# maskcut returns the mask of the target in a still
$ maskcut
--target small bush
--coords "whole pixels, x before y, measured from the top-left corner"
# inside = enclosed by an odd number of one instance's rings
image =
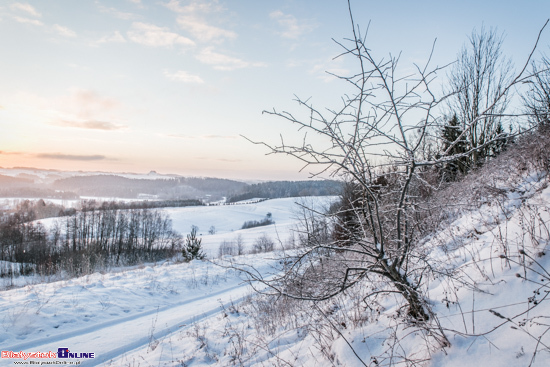
[[[236,256],[244,254],[244,241],[241,234],[239,234],[231,241],[223,240],[218,249],[218,256],[221,257],[225,255]]]
[[[270,237],[265,234],[263,234],[263,235],[255,240],[253,246],[252,253],[256,253],[269,252],[273,251],[274,247],[274,242]]]
[[[275,223],[272,218],[272,214],[268,212],[264,219],[260,221],[258,221],[254,220],[245,222],[241,228],[242,229],[254,228],[255,227],[270,225]]]
[[[235,243],[232,241],[223,240],[218,249],[218,256],[221,257],[227,255],[233,256],[237,255],[237,248],[235,247]]]

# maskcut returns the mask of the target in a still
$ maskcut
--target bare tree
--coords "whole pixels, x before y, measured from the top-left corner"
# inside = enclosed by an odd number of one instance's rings
[[[479,33],[474,31],[469,38],[469,43],[463,47],[448,76],[450,90],[446,92],[450,95],[448,99],[449,119],[456,115],[461,129],[466,132],[464,137],[466,142],[471,149],[470,164],[473,167],[479,166],[488,157],[494,154],[495,144],[487,144],[491,141],[498,142],[498,138],[502,138],[505,136],[502,124],[504,115],[509,105],[510,90],[508,87],[512,81],[512,64],[510,60],[502,55],[503,36],[498,34],[495,29],[486,30],[483,26]]]
[[[283,275],[269,280],[264,279],[252,269],[248,272],[253,280],[261,281],[277,294],[304,300],[326,300],[367,279],[373,288],[367,298],[381,294],[396,293],[405,301],[406,313],[415,322],[427,321],[433,316],[423,297],[423,281],[431,270],[426,260],[426,250],[419,245],[419,240],[423,234],[422,219],[428,209],[423,206],[423,196],[437,188],[437,182],[430,182],[430,171],[433,166],[445,164],[482,149],[501,137],[492,133],[485,133],[482,128],[496,121],[495,116],[501,113],[510,88],[521,80],[524,70],[512,80],[507,74],[498,77],[498,86],[482,84],[493,83],[493,79],[484,79],[477,89],[478,96],[469,101],[478,105],[475,109],[462,111],[463,132],[447,145],[449,150],[463,139],[466,132],[475,130],[476,147],[459,154],[426,158],[422,151],[427,139],[442,139],[428,135],[438,123],[435,110],[445,98],[437,98],[431,89],[431,84],[440,68],[429,66],[430,60],[422,67],[415,65],[416,72],[411,75],[403,73],[399,67],[399,57],[376,58],[366,44],[366,35],[355,25],[349,1],[348,2],[353,37],[337,43],[343,50],[339,57],[352,57],[357,63],[357,72],[348,76],[333,75],[349,85],[353,92],[344,96],[340,108],[320,110],[307,100],[295,98],[307,118],[297,117],[292,112],[272,110],[263,112],[290,122],[305,134],[300,142],[286,141],[282,136],[280,144],[258,143],[267,147],[271,153],[289,155],[303,162],[304,168],[313,169],[312,175],[329,174],[351,183],[347,206],[339,212],[344,217],[354,215],[353,225],[340,229],[340,237],[310,236],[302,252],[286,262]],[[489,55],[493,56],[494,41],[487,43],[474,39]],[[464,88],[477,82],[465,80]],[[444,335],[441,340],[442,345],[448,345]],[[489,66],[488,72],[500,74]],[[480,70],[476,77],[484,78]]]
[[[529,117],[529,121],[531,125],[540,126],[548,126],[550,123],[550,61],[547,57],[543,57],[541,63],[532,62],[532,68],[533,78],[529,84],[530,87],[526,93],[522,98]]]

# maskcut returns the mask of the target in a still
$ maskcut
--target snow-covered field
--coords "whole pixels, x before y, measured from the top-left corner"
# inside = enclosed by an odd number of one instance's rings
[[[95,360],[83,361],[82,365],[97,365],[115,358],[119,358],[130,351],[150,348],[154,343],[174,333],[189,329],[195,322],[212,316],[220,311],[220,305],[228,306],[231,302],[238,302],[251,291],[236,271],[228,270],[203,261],[193,261],[189,263],[177,264],[166,263],[147,266],[105,274],[96,273],[82,278],[45,284],[38,284],[1,292],[0,297],[0,343],[2,351],[25,352],[58,352],[58,348],[68,348],[73,352],[95,353]],[[254,262],[263,271],[270,271],[269,261],[255,258]],[[0,359],[0,364],[8,365],[16,359]],[[43,361],[48,359],[33,359]]]
[[[368,322],[352,328],[344,312],[354,293],[331,303],[319,304],[331,326],[332,339],[321,339],[310,331],[323,321],[323,317],[304,319],[305,326],[286,324],[284,320],[298,320],[300,311],[289,311],[290,316],[276,318],[260,307],[253,315],[250,297],[251,290],[238,271],[221,267],[207,261],[152,264],[74,279],[26,286],[0,292],[0,343],[2,351],[45,352],[66,348],[75,353],[94,353],[94,359],[68,359],[85,365],[132,366],[203,366],[210,365],[373,366],[408,365],[431,366],[550,366],[550,274],[549,233],[550,223],[550,190],[545,179],[532,174],[520,185],[507,192],[505,199],[498,203],[489,200],[479,208],[458,213],[451,223],[425,241],[429,261],[437,275],[424,282],[425,294],[438,321],[430,330],[404,320],[399,311],[399,296],[389,295],[378,303],[380,314]],[[294,203],[297,199],[280,199],[245,205],[178,208],[168,209],[175,229],[186,234],[192,225],[198,226],[206,250],[211,258],[216,258],[219,244],[242,235],[248,250],[256,237],[265,233],[284,244],[300,216],[300,209]],[[267,277],[277,271],[276,252],[235,257],[239,262],[251,264]],[[244,221],[262,219],[270,211],[276,225],[239,230]],[[253,318],[267,317],[265,323],[273,322],[271,335],[263,335]],[[350,310],[360,317],[368,312],[365,308]],[[2,358],[0,365],[11,365],[16,359]],[[325,198],[316,205],[326,206],[333,198]],[[216,228],[216,234],[207,234],[212,225]],[[450,346],[438,336],[445,335]]]
[[[121,358],[131,351],[150,348],[176,332],[188,331],[196,322],[220,313],[220,306],[239,302],[252,291],[237,271],[218,266],[208,261],[194,261],[187,263],[166,262],[130,268],[116,269],[109,273],[97,273],[76,279],[39,283],[40,279],[20,277],[15,281],[23,287],[0,291],[0,343],[2,351],[19,352],[58,352],[58,348],[67,348],[71,351],[96,354],[93,360],[80,360],[83,365],[97,365],[112,359]],[[190,231],[192,225],[199,227],[205,251],[210,259],[217,257],[219,244],[224,240],[231,241],[240,235],[247,252],[255,239],[266,234],[276,241],[289,238],[298,223],[301,209],[299,203],[322,209],[333,201],[334,197],[306,199],[277,199],[251,204],[178,208],[165,209],[172,216],[174,228],[184,234]],[[238,261],[251,263],[264,274],[274,271],[277,264],[272,253],[240,256]],[[263,219],[268,212],[272,214],[275,225],[239,230],[245,221]],[[0,365],[9,365],[21,359],[1,358]],[[47,226],[52,225],[56,218],[41,221]],[[215,226],[216,234],[207,234],[211,226]],[[48,359],[30,359],[37,361],[48,361]]]
[[[290,198],[266,200],[258,203],[230,205],[189,207],[164,209],[172,219],[174,229],[183,234],[189,233],[193,224],[199,228],[198,232],[202,238],[202,245],[209,258],[217,256],[219,245],[224,241],[234,241],[240,235],[244,243],[245,250],[250,250],[255,239],[265,234],[279,245],[284,243],[292,236],[297,224],[303,219],[302,205],[321,211],[327,210],[336,197],[313,197],[309,198]],[[241,229],[244,222],[253,220],[261,221],[267,214],[271,213],[274,225],[245,229]],[[215,226],[215,234],[209,234],[209,228]]]
[[[303,218],[303,206],[320,211],[326,210],[337,197],[330,197],[288,198],[267,200],[259,202],[230,205],[198,206],[161,209],[171,217],[173,229],[185,236],[190,231],[192,226],[198,227],[198,234],[202,239],[202,244],[204,251],[209,258],[217,257],[219,245],[224,241],[234,241],[240,236],[248,253],[255,239],[265,234],[278,244],[283,244],[291,238],[296,227]],[[270,212],[275,225],[245,229],[241,229],[244,222],[253,220],[260,221]],[[57,220],[63,222],[64,218],[47,218],[39,221],[47,228],[51,228]],[[209,233],[212,226],[214,229],[213,234]]]

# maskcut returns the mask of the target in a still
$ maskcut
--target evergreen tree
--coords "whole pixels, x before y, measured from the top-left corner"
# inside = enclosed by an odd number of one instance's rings
[[[441,135],[443,143],[441,149],[442,155],[455,158],[447,162],[443,168],[443,173],[447,181],[455,180],[460,175],[467,173],[470,167],[471,157],[465,154],[468,150],[468,144],[459,123],[456,113],[443,127],[441,131]],[[457,143],[453,145],[454,141]]]
[[[488,157],[495,157],[505,150],[507,145],[509,142],[509,134],[505,132],[502,126],[502,123],[500,122],[497,127],[495,131],[495,137],[503,137],[493,142],[493,143],[488,146]],[[511,127],[510,130],[511,133]]]
[[[197,238],[197,233],[198,227],[192,226],[191,232],[187,236],[185,246],[183,249],[183,255],[186,261],[190,261],[194,259],[198,259],[200,260],[205,258],[206,256],[202,250],[201,241],[202,243],[202,238]]]

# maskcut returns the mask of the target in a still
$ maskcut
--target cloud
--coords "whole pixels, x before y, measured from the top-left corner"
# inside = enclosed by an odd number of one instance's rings
[[[181,6],[179,1],[177,0],[171,0],[167,3],[163,4],[165,6],[169,9],[175,12],[181,13],[185,11],[184,9],[185,8]]]
[[[20,155],[34,157],[42,159],[72,160],[73,161],[90,161],[105,160],[110,159],[103,155],[78,155],[59,153],[40,153],[18,152],[12,152],[0,151],[0,155]]]
[[[54,99],[50,102],[48,107],[50,119],[49,125],[87,129],[104,130],[118,130],[126,128],[126,126],[110,122],[111,121],[123,121],[126,119],[118,114],[122,106],[121,102],[114,98],[103,96],[92,90],[73,89],[69,95],[61,96]]]
[[[195,136],[180,134],[168,134],[165,136],[169,137],[181,139],[193,139],[197,138]]]
[[[66,127],[71,127],[85,129],[100,130],[109,131],[126,129],[128,127],[124,125],[118,125],[110,122],[93,120],[83,121],[82,122],[76,121],[61,120],[53,124],[56,125]]]
[[[195,37],[199,40],[205,42],[213,41],[220,42],[226,39],[233,39],[237,38],[237,33],[210,25],[205,22],[205,21],[194,16],[180,16],[176,19],[180,27],[188,31]]]
[[[184,83],[197,84],[202,84],[205,82],[204,81],[200,76],[191,74],[185,71],[178,71],[174,73],[170,73],[166,71],[165,70],[164,75],[171,80],[175,81],[179,81]]]
[[[297,19],[293,15],[285,14],[282,11],[278,10],[270,13],[269,16],[270,18],[275,20],[284,31],[278,33],[285,38],[295,39],[299,38],[303,34],[312,31],[315,27],[314,25],[307,23],[299,23]]]
[[[110,35],[111,36],[106,36],[94,42],[95,45],[106,43],[124,43],[127,41],[126,40],[119,31],[115,31],[114,34]]]
[[[201,137],[205,139],[237,139],[240,137],[233,135],[205,135]]]
[[[40,153],[35,155],[37,158],[50,159],[64,160],[81,161],[89,161],[104,160],[108,158],[103,155],[75,155],[59,153]]]
[[[26,3],[14,3],[9,6],[13,10],[17,10],[25,12],[30,15],[35,17],[39,17],[43,16],[31,5]]]
[[[174,32],[170,32],[167,28],[140,22],[133,22],[131,30],[127,32],[128,38],[134,42],[148,46],[157,47],[169,47],[178,44],[190,46],[196,45],[193,41]]]
[[[81,115],[87,116],[89,112],[96,111],[104,111],[111,110],[119,106],[120,104],[117,100],[100,96],[98,93],[92,90],[88,90],[76,89],[72,94],[68,103],[75,105],[79,108]]]
[[[54,30],[55,31],[59,34],[66,37],[76,37],[77,35],[74,31],[66,27],[56,24],[55,23],[52,27]]]
[[[14,19],[19,22],[21,23],[30,24],[38,26],[42,26],[44,25],[41,21],[34,19],[27,18],[18,16],[14,16]]]
[[[237,38],[237,33],[233,31],[214,26],[208,23],[213,19],[214,13],[223,13],[224,19],[227,17],[227,13],[223,7],[216,1],[192,1],[184,6],[180,5],[180,1],[176,0],[172,0],[164,5],[171,10],[179,14],[177,18],[178,25],[183,29],[189,32],[193,37],[202,42],[214,42],[219,43],[225,40]]]
[[[349,75],[350,71],[344,68],[325,68],[324,65],[315,65],[309,73],[316,74],[318,78],[325,82],[330,82],[338,80],[337,76],[344,76]]]
[[[104,13],[109,14],[119,19],[128,20],[139,18],[136,14],[128,12],[123,12],[113,7],[107,7],[103,5],[96,1],[96,4],[99,10]]]
[[[57,24],[55,24],[47,29],[52,30],[57,33],[65,37],[75,37],[78,35],[74,31],[64,26]],[[18,22],[26,24],[29,24],[37,26],[44,26],[43,22],[39,20],[14,15],[13,18]],[[41,14],[36,13],[39,15]],[[33,9],[31,5],[32,10]],[[20,3],[15,3],[18,4]]]
[[[219,53],[214,51],[212,47],[208,47],[199,52],[200,53],[195,57],[200,61],[206,64],[211,65],[217,70],[233,70],[242,68],[253,67],[260,67],[267,66],[263,63],[255,62],[250,62],[237,58]]]
[[[164,4],[167,8],[177,13],[196,13],[200,12],[210,14],[216,12],[220,12],[224,10],[223,6],[219,5],[218,1],[207,1],[203,0],[197,1],[191,1],[187,6],[181,6],[179,0],[170,0],[169,2]]]

